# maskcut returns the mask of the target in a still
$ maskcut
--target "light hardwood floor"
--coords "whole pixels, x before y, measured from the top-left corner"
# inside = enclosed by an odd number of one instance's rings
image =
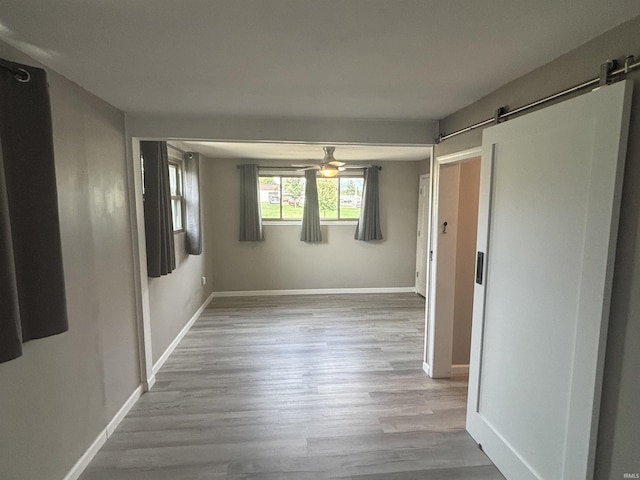
[[[211,303],[158,374],[154,389],[142,397],[86,470],[80,480],[328,479],[335,478],[367,480],[498,480],[502,476],[464,430],[467,379],[431,380],[421,370],[423,341],[424,299],[414,294],[370,294],[357,295],[217,298]]]

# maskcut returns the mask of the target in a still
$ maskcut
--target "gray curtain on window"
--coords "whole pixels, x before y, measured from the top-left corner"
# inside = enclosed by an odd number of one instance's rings
[[[158,277],[171,273],[176,266],[175,257],[168,165],[167,142],[151,141],[141,141],[140,146],[143,159],[144,177],[144,207],[147,265],[148,277]]]
[[[264,241],[260,208],[259,181],[258,166],[253,164],[239,165],[240,173],[240,222],[239,241]]]
[[[382,240],[383,238],[381,230],[379,200],[379,167],[375,166],[366,169],[362,200],[361,205],[361,211],[355,234],[355,239],[365,241]]]
[[[65,287],[60,234],[50,101],[45,70],[0,59],[0,363],[21,356],[23,342],[65,332],[68,328]]]
[[[319,204],[316,178],[317,178],[316,169],[305,170],[305,201],[303,209],[303,213],[302,228],[300,240],[309,243],[320,243],[322,239],[320,221]]]
[[[0,143],[0,289],[0,345],[0,363],[21,356],[22,352],[22,340],[20,314],[17,286],[16,272],[13,251],[13,245],[11,233],[10,216],[2,150]]]
[[[186,220],[185,224],[186,244],[186,250],[189,255],[200,255],[202,251],[201,215],[200,206],[199,162],[199,153],[188,152],[184,155],[185,175],[185,200]]]

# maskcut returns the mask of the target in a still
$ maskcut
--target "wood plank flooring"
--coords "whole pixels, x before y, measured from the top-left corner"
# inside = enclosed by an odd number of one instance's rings
[[[80,478],[83,480],[106,480],[327,479],[332,478],[366,480],[499,480],[502,476],[464,430],[467,379],[431,380],[420,369],[423,344],[424,300],[415,294],[369,294],[359,295],[218,298],[211,303],[158,374],[156,386],[140,399]]]

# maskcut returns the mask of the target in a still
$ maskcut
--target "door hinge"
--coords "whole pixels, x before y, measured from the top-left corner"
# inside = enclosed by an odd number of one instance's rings
[[[416,278],[419,278],[419,273],[417,270],[416,274]]]
[[[433,253],[432,249],[429,253],[429,260],[432,261],[433,261]]]

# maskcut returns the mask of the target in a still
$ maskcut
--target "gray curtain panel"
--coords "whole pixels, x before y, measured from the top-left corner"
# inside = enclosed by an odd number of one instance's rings
[[[0,143],[0,313],[0,363],[21,356],[22,352],[22,338],[19,303],[17,287],[15,263],[13,253],[13,245],[11,233],[10,216],[4,167],[4,162]]]
[[[303,213],[302,228],[300,240],[309,243],[319,243],[322,241],[317,184],[316,180],[317,176],[316,170],[305,170],[305,201],[303,209]]]
[[[67,331],[68,327],[57,196],[50,101],[45,70],[0,59],[0,363],[22,355],[22,344],[28,340],[46,337]]]
[[[200,255],[202,251],[201,215],[200,204],[199,164],[199,153],[188,152],[184,155],[185,175],[185,200],[186,220],[185,224],[186,244],[186,250],[189,255]]]
[[[381,231],[379,197],[379,167],[373,166],[366,169],[363,193],[361,212],[355,234],[355,239],[365,241],[383,240],[383,236]]]
[[[260,208],[259,181],[258,166],[254,164],[238,165],[240,172],[240,224],[239,241],[264,241]]]
[[[140,146],[143,159],[144,177],[144,212],[148,277],[158,277],[171,273],[176,265],[171,206],[167,147],[166,142],[152,141],[141,141]]]

